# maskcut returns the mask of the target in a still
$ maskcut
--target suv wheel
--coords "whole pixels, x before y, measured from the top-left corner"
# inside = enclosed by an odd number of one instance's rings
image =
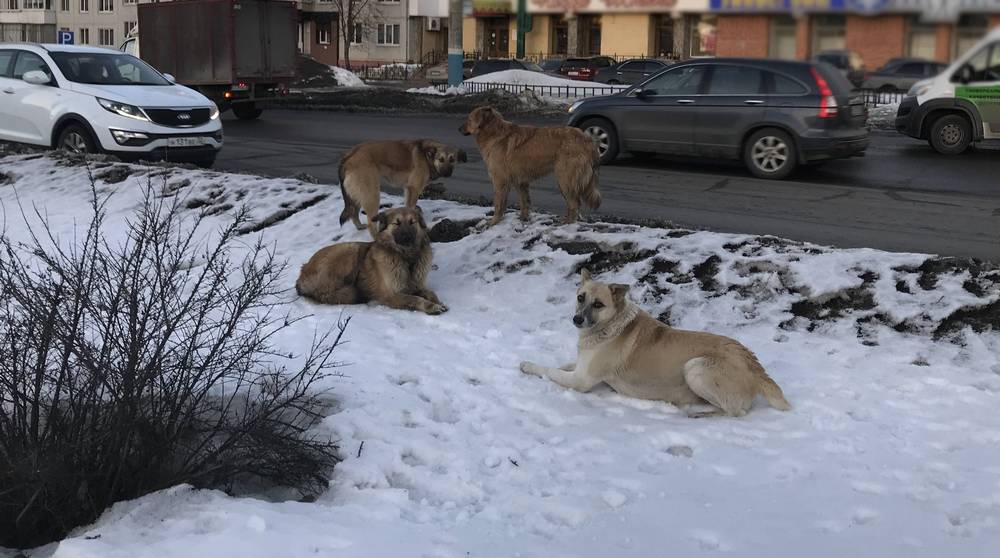
[[[63,129],[57,138],[56,149],[64,150],[71,153],[80,154],[97,153],[96,143],[86,128],[78,124],[70,124]]]
[[[232,111],[236,117],[242,120],[252,120],[257,118],[262,114],[263,110],[256,107],[255,103],[237,103],[232,106]]]
[[[938,152],[945,155],[956,155],[966,151],[971,143],[972,137],[971,125],[966,117],[950,113],[935,120],[930,129],[929,144]]]
[[[794,171],[798,164],[794,141],[788,134],[780,130],[772,128],[766,128],[758,131],[751,135],[744,145],[744,161],[751,173],[760,178],[775,179],[783,179],[787,177]]]
[[[587,119],[578,126],[589,137],[593,140],[597,148],[599,156],[599,160],[601,164],[608,164],[615,160],[618,154],[618,141],[617,134],[613,126],[607,120],[599,119]]]

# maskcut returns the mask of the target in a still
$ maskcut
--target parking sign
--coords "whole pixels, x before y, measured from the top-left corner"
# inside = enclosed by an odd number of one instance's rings
[[[58,33],[58,44],[67,44],[71,45],[74,44],[74,32],[65,30],[60,30]]]

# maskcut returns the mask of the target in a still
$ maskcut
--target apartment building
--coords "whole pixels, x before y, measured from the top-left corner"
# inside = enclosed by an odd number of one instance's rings
[[[57,31],[72,31],[73,43],[114,47],[118,47],[136,24],[136,0],[0,0],[0,41],[57,42]]]

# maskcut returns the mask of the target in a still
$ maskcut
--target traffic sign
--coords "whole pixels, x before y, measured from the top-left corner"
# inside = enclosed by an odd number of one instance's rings
[[[70,45],[74,44],[74,32],[65,30],[59,30],[58,33],[58,44],[66,44]]]

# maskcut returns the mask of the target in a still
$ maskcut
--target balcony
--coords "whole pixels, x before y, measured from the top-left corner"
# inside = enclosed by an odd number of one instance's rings
[[[52,9],[36,8],[20,8],[16,10],[11,10],[5,7],[0,7],[0,22],[4,23],[17,24],[54,25],[56,22],[56,10]],[[31,4],[30,1],[25,3]],[[4,1],[4,5],[8,4]]]
[[[449,0],[410,0],[408,7],[408,15],[412,17],[448,17],[449,13]]]

